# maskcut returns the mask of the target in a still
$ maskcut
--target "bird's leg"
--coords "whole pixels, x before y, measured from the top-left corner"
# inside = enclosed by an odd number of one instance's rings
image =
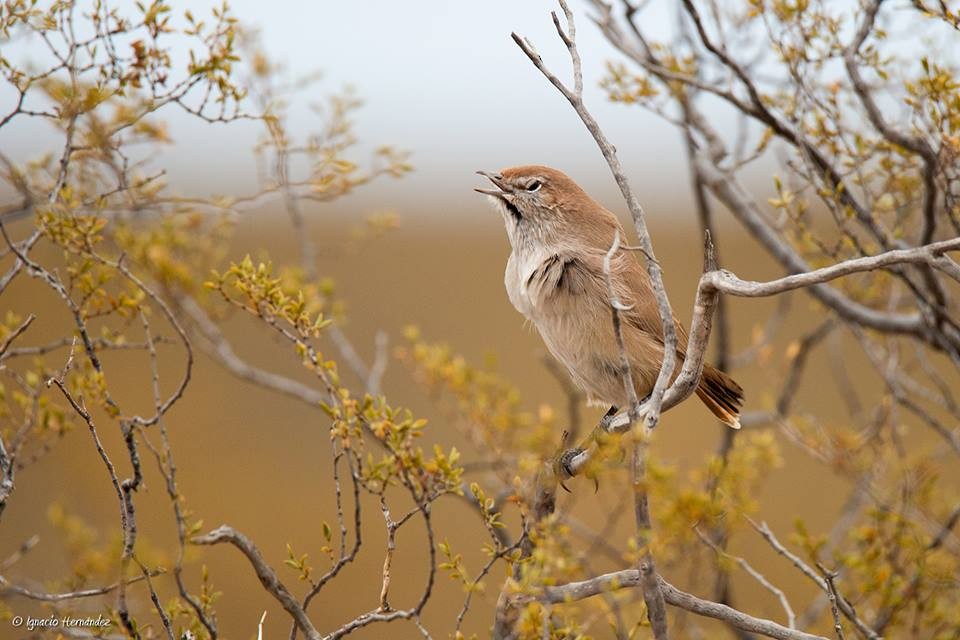
[[[577,457],[585,452],[586,448],[597,442],[598,438],[601,438],[607,434],[610,423],[618,412],[617,406],[611,406],[591,433],[579,446],[561,451],[556,459],[557,475],[560,479],[560,484],[563,489],[570,492],[562,480],[575,476],[576,472],[573,467],[573,463]],[[595,491],[598,490],[598,481],[594,474]],[[566,436],[561,444],[561,448],[565,445]]]
[[[555,470],[561,486],[564,490],[569,491],[563,481],[567,478],[575,476],[577,472],[575,465],[577,458],[589,449],[602,446],[605,439],[610,436],[610,426],[619,412],[618,407],[612,405],[607,411],[596,426],[586,438],[576,447],[563,450],[567,437],[566,431],[561,444],[561,451],[555,459]],[[652,391],[637,402],[640,406],[649,401]],[[595,490],[598,490],[598,481],[595,474],[590,473],[595,485]]]
[[[570,494],[569,488],[564,483],[565,479],[574,475],[571,472],[570,463],[575,456],[579,454],[582,450],[578,448],[570,449],[565,449],[569,436],[569,432],[564,430],[558,450],[558,452],[553,461],[554,473],[561,487]]]
[[[605,431],[608,429],[611,422],[618,412],[618,407],[611,405],[611,406],[604,415],[601,419],[599,424],[597,428],[603,429]]]

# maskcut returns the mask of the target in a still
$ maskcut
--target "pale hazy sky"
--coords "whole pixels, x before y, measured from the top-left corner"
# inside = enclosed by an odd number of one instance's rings
[[[367,208],[386,208],[393,202],[403,202],[404,213],[416,214],[419,207],[436,212],[439,201],[445,205],[441,215],[458,216],[455,203],[465,199],[473,205],[471,187],[479,182],[475,169],[496,169],[514,164],[541,163],[564,169],[611,206],[616,205],[614,184],[593,141],[569,105],[537,71],[508,36],[514,30],[532,39],[551,68],[563,78],[570,78],[569,58],[554,30],[548,13],[557,6],[548,0],[408,0],[323,0],[312,2],[237,0],[230,4],[242,22],[259,27],[265,48],[274,59],[285,62],[292,76],[321,69],[324,78],[296,99],[293,132],[306,132],[316,127],[306,104],[349,84],[366,103],[355,119],[360,140],[369,145],[388,143],[413,152],[414,175],[369,191],[360,201]],[[608,60],[619,58],[588,19],[585,4],[571,0],[578,22],[588,105],[617,147],[635,185],[653,215],[670,214],[655,205],[670,202],[677,206],[689,202],[685,164],[678,132],[641,108],[610,104],[598,85]],[[167,113],[176,145],[166,150],[161,161],[175,187],[183,191],[233,193],[254,180],[254,166],[250,150],[258,132],[250,125],[209,126],[172,111]],[[45,138],[28,125],[0,132],[0,144],[20,157],[42,153]],[[645,30],[658,37],[676,21],[667,3],[655,3],[644,19]],[[213,2],[189,2],[190,10],[200,16]],[[5,108],[11,94],[0,92],[0,102]],[[172,1],[178,14],[189,5]]]

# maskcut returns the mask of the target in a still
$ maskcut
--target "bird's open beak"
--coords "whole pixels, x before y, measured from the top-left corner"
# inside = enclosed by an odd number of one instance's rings
[[[485,177],[491,181],[498,189],[477,188],[473,189],[477,192],[487,195],[503,197],[511,194],[513,190],[508,183],[505,182],[500,174],[494,174],[484,171],[477,171],[476,173]]]

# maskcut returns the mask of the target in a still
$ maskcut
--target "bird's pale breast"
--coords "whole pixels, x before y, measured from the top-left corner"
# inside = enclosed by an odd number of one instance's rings
[[[586,392],[590,401],[597,404],[623,404],[625,394],[618,368],[618,353],[615,345],[606,298],[596,292],[579,291],[557,285],[560,280],[545,276],[557,259],[554,251],[531,251],[525,253],[515,252],[511,254],[506,267],[504,282],[511,302],[516,309],[535,325],[550,353],[567,368],[573,381]]]

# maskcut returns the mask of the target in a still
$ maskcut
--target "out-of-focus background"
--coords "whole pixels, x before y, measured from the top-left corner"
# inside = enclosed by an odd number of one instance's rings
[[[322,78],[291,98],[289,129],[307,131],[318,125],[309,105],[349,84],[366,105],[354,117],[362,154],[385,142],[412,152],[413,173],[399,180],[383,179],[335,203],[307,207],[308,232],[318,245],[318,272],[334,279],[346,302],[347,333],[365,358],[372,358],[375,332],[385,330],[394,345],[402,342],[403,327],[416,324],[426,338],[448,342],[471,362],[495,361],[497,370],[519,386],[526,407],[550,404],[563,412],[563,393],[541,362],[543,344],[508,303],[501,280],[508,248],[500,218],[471,187],[480,184],[474,170],[540,162],[563,169],[630,226],[622,200],[596,146],[567,103],[533,68],[509,37],[512,30],[530,37],[557,72],[568,73],[568,60],[548,18],[553,2],[499,0],[484,2],[239,2],[231,3],[240,20],[259,29],[263,47],[295,78],[320,69]],[[182,489],[190,509],[210,528],[226,521],[252,537],[273,565],[281,567],[287,542],[299,551],[316,545],[322,522],[333,518],[326,422],[308,407],[236,380],[201,355],[192,387],[169,416]],[[646,211],[677,315],[688,321],[701,264],[700,241],[681,138],[667,123],[639,109],[610,104],[598,84],[607,61],[617,57],[579,6],[575,6],[588,104],[616,146]],[[62,576],[67,558],[49,523],[49,505],[57,502],[107,535],[116,532],[117,506],[86,433],[77,430],[19,478],[17,493],[4,515],[0,558],[36,532],[41,546],[16,566],[19,575]],[[243,194],[256,180],[252,149],[261,127],[243,122],[213,126],[175,115],[169,119],[171,142],[153,162],[166,170],[172,189],[185,194]],[[764,480],[760,514],[775,530],[788,531],[799,516],[813,528],[832,524],[842,505],[838,481],[784,441],[785,465]],[[265,638],[284,637],[288,625],[234,549],[219,547],[203,551],[215,587],[224,593],[217,606],[225,638],[254,638],[261,612],[268,609]],[[375,583],[382,563],[383,533],[376,511],[367,512],[368,550],[312,608],[319,627],[330,627],[375,606]],[[664,417],[651,455],[684,468],[716,450],[723,430],[695,400]],[[229,257],[294,255],[298,240],[276,202],[249,209],[239,220]],[[383,389],[390,398],[431,419],[428,438],[461,447],[469,458],[470,445],[446,423],[444,410],[413,382],[402,364],[391,358]],[[775,277],[782,273],[736,225],[721,216],[717,235],[723,266],[751,280]],[[752,366],[733,373],[746,389],[746,410],[766,408],[787,367],[783,344],[776,342]],[[227,333],[243,357],[309,382],[286,346],[252,336],[253,326],[239,319],[227,323]],[[603,522],[630,488],[601,485],[595,497],[589,481],[575,481],[559,507],[573,509],[586,522]],[[39,314],[34,340],[61,336],[61,325],[43,319],[59,302],[21,278],[3,298],[4,309]],[[733,352],[750,347],[777,303],[739,299],[730,302]],[[149,483],[141,493],[140,528],[159,545],[169,544],[174,534],[162,486]],[[477,544],[460,536],[471,511],[454,502],[438,513],[438,538],[455,539],[472,567],[481,565],[479,527],[468,527]],[[52,136],[42,121],[0,132],[0,147],[20,160],[42,153]],[[461,588],[441,574],[424,623],[447,629],[462,601]],[[772,579],[809,597],[813,591],[766,547],[749,543],[750,558]],[[737,576],[733,588],[757,615],[779,617],[779,604],[753,582]],[[806,385],[799,400],[812,411],[837,414],[842,399],[832,386]],[[367,215],[395,211],[400,226],[378,237],[359,240],[355,232]],[[395,570],[417,585],[423,570],[423,548],[402,544]],[[466,630],[485,635],[500,573],[494,574],[489,593],[468,620]],[[795,295],[787,329],[812,327],[818,312],[807,296]],[[412,626],[390,625],[359,631],[362,638],[414,638]],[[662,9],[647,15],[647,29],[669,31],[677,17]],[[831,361],[824,357],[813,364],[808,379],[824,378]],[[855,371],[858,356],[838,345],[833,350]],[[770,165],[754,170],[760,190],[776,168]],[[684,582],[693,591],[710,589],[694,572]],[[631,535],[629,517],[613,537]],[[190,9],[202,14],[208,2],[193,2]],[[106,433],[108,446],[118,446],[118,434]],[[107,354],[116,367],[127,355]],[[281,575],[301,590],[293,572]],[[854,379],[864,389],[873,382]]]
[[[498,371],[517,384],[528,408],[549,404],[562,414],[565,401],[557,382],[542,364],[543,344],[510,305],[502,288],[502,269],[508,252],[499,217],[468,190],[462,197],[464,212],[472,212],[477,220],[460,228],[435,227],[428,218],[403,219],[400,228],[352,252],[351,214],[313,217],[310,227],[321,247],[320,272],[333,278],[347,297],[348,333],[368,359],[372,357],[375,332],[382,328],[398,344],[404,325],[417,324],[426,338],[448,342],[474,364],[494,360]],[[210,528],[228,522],[252,538],[289,584],[302,588],[292,571],[282,566],[287,544],[305,551],[320,544],[321,522],[334,518],[326,418],[299,402],[236,380],[204,356],[200,358],[190,392],[168,417],[181,486],[189,508]],[[76,429],[43,461],[21,474],[16,496],[5,513],[4,552],[38,531],[43,545],[17,565],[24,576],[61,576],[68,564],[60,536],[49,524],[48,505],[55,502],[108,534],[118,535],[116,506],[108,482],[85,432]],[[779,531],[790,531],[796,517],[827,530],[842,507],[842,485],[784,442],[786,466],[766,478],[756,500],[765,506],[759,515]],[[271,638],[287,633],[282,611],[262,591],[255,575],[232,548],[204,550],[214,588],[224,593],[216,606],[225,638],[252,638],[262,610],[270,610],[265,626]],[[331,627],[374,606],[385,537],[375,503],[367,500],[365,552],[312,608],[318,626]],[[717,449],[724,430],[698,401],[692,400],[665,415],[652,450],[658,461],[684,469],[699,463]],[[655,218],[652,231],[677,313],[687,322],[699,270],[699,232],[688,221]],[[383,387],[387,396],[430,419],[427,440],[460,447],[466,460],[479,454],[454,430],[447,412],[414,383],[404,365],[391,358]],[[256,326],[241,319],[228,325],[228,334],[242,357],[310,383],[286,345],[261,337]],[[295,250],[295,240],[281,216],[266,211],[242,222],[231,252],[278,256]],[[479,549],[484,536],[471,509],[451,498],[437,512],[439,540],[452,540],[474,571],[486,561]],[[582,520],[599,526],[630,498],[630,486],[601,485],[597,495],[588,479],[571,482],[572,496],[562,495],[559,509],[572,509]],[[144,539],[160,546],[172,544],[174,532],[163,487],[155,481],[140,494],[139,523]],[[734,372],[747,392],[747,411],[770,406],[772,385],[787,372],[781,348],[757,366]],[[731,228],[722,232],[728,267],[761,279],[777,273],[756,248]],[[413,597],[422,580],[425,555],[410,529],[400,540],[395,576],[412,591],[393,596],[398,605]],[[773,579],[811,597],[814,593],[772,551],[745,540],[742,550],[737,540],[730,551],[745,553]],[[766,301],[744,301],[733,304],[734,345],[747,348],[774,307]],[[461,587],[441,574],[435,600],[428,607],[424,624],[447,629],[464,599]],[[778,603],[747,577],[734,579],[738,594],[757,614],[778,615]],[[799,400],[812,410],[838,411],[841,399],[830,388],[807,388]],[[24,287],[8,293],[13,309],[56,310],[58,302],[46,294],[40,301]],[[493,600],[480,598],[464,629],[486,636]],[[397,625],[361,630],[360,638],[416,638],[414,628]],[[794,304],[790,329],[813,325],[813,304],[799,298]],[[687,588],[709,592],[712,576],[688,576]],[[632,533],[632,519],[626,516],[610,539],[627,539]],[[117,392],[141,397],[145,390],[117,381]],[[812,367],[810,377],[827,379],[829,360]],[[37,340],[59,336],[56,323],[35,334]],[[122,367],[123,354],[108,354],[105,366]],[[497,571],[488,583],[492,599],[503,576]],[[107,444],[121,450],[119,434],[106,431]],[[599,418],[598,409],[586,410],[587,424]],[[174,380],[179,363],[170,362],[167,375]],[[310,561],[324,568],[321,555]],[[196,563],[187,572],[196,577]]]
[[[579,123],[575,114],[533,68],[509,36],[514,31],[528,36],[565,76],[570,65],[548,14],[557,7],[545,0],[526,2],[495,0],[481,4],[434,2],[414,6],[383,0],[356,2],[266,3],[244,0],[229,5],[243,24],[259,32],[264,50],[285,68],[281,75],[291,80],[319,74],[319,80],[291,104],[290,123],[292,133],[316,130],[319,121],[311,106],[322,101],[325,94],[351,86],[366,105],[355,117],[362,149],[388,143],[414,152],[415,174],[400,182],[384,184],[348,203],[351,208],[401,207],[406,216],[429,215],[441,224],[471,225],[478,205],[464,202],[474,181],[473,171],[519,164],[544,163],[569,171],[588,190],[611,202],[616,189],[588,132]],[[584,50],[585,91],[590,106],[612,139],[619,143],[621,157],[652,215],[670,216],[690,202],[680,139],[666,122],[640,109],[627,109],[608,103],[599,83],[608,61],[617,58],[581,5],[571,3],[580,26],[578,37]],[[216,128],[181,112],[166,118],[175,143],[164,152],[162,165],[173,184],[186,193],[242,193],[256,172],[250,149],[260,132],[258,124],[238,122]],[[36,121],[3,132],[2,146],[17,156],[36,154],[44,141],[55,141],[49,126]],[[644,14],[652,29],[666,38],[677,18],[665,3],[652,6]],[[207,0],[189,3],[194,15],[203,16],[220,3]],[[22,52],[25,59],[47,54],[39,48]],[[174,62],[186,58],[185,50],[171,50]],[[12,99],[9,87],[2,88],[0,99]]]

